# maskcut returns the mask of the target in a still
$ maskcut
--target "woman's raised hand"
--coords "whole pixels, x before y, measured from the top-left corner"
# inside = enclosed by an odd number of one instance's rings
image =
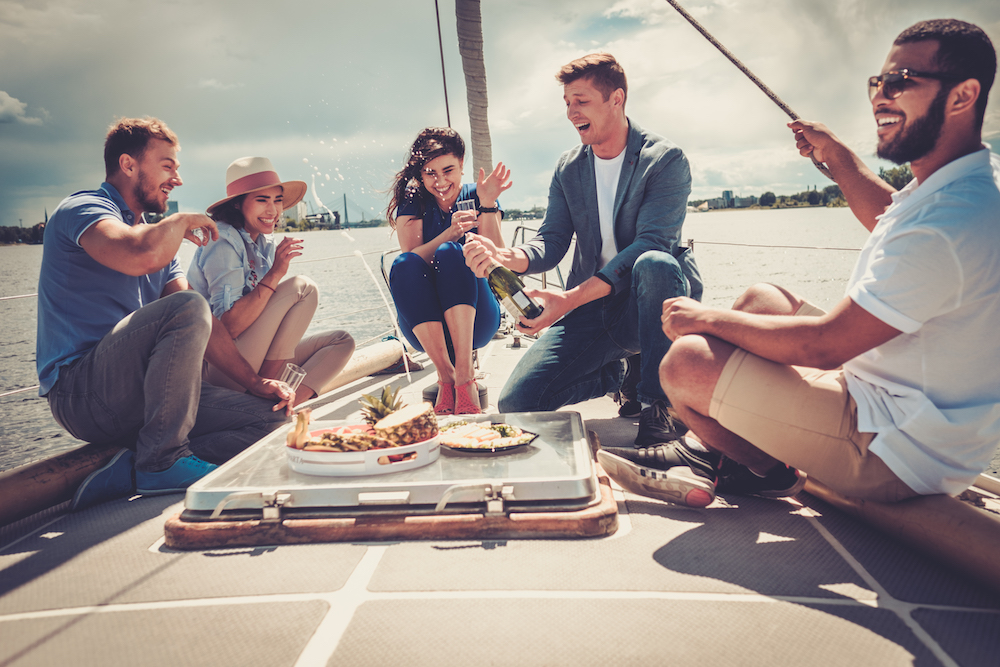
[[[279,243],[276,249],[274,262],[269,273],[274,273],[279,280],[287,273],[291,259],[302,254],[302,239],[298,239],[287,236],[285,236]]]
[[[477,194],[482,205],[489,206],[493,206],[500,194],[510,188],[513,184],[510,178],[511,171],[500,161],[490,174],[486,175],[485,170],[480,168],[477,183]]]

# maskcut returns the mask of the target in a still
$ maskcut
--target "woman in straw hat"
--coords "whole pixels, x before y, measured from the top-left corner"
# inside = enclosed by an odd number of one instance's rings
[[[345,331],[331,331],[302,338],[318,305],[319,294],[315,281],[300,275],[284,279],[292,259],[301,255],[302,240],[286,236],[276,246],[271,236],[283,212],[298,203],[307,191],[303,181],[282,182],[268,158],[244,157],[231,162],[226,172],[227,196],[208,207],[208,215],[218,223],[219,238],[196,251],[187,275],[190,284],[208,300],[214,315],[225,325],[241,353],[262,377],[278,378],[288,362],[301,366],[307,373],[296,393],[296,404],[313,397],[343,369],[352,355],[355,345],[353,338]],[[239,390],[225,374],[208,364],[205,378],[209,383]]]
[[[475,414],[481,411],[471,351],[485,345],[496,333],[500,320],[499,306],[485,279],[478,279],[466,265],[461,244],[467,231],[476,230],[503,248],[500,230],[501,215],[496,197],[511,186],[509,170],[501,163],[488,175],[481,168],[477,184],[462,184],[465,147],[462,138],[452,128],[425,128],[413,143],[404,167],[395,177],[387,213],[388,220],[397,233],[402,254],[394,261],[390,274],[390,287],[397,309],[401,331],[413,346],[427,352],[437,370],[439,386],[435,410],[439,414]],[[473,200],[474,210],[456,210],[459,200]]]

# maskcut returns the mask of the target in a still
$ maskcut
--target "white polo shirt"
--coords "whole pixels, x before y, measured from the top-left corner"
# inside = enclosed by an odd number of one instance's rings
[[[1000,440],[1000,193],[994,180],[990,150],[983,149],[945,165],[920,184],[915,180],[892,196],[893,202],[879,220],[861,252],[846,294],[868,312],[903,333],[844,364],[849,392],[858,404],[858,429],[877,434],[869,448],[905,483],[920,494],[961,493],[987,467]]]

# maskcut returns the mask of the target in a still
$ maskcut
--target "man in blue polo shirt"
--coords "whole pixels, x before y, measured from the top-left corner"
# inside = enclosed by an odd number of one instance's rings
[[[144,224],[142,213],[163,213],[171,190],[180,185],[177,136],[158,119],[121,119],[110,128],[105,145],[106,181],[97,190],[77,192],[61,202],[46,226],[40,275],[36,362],[40,381],[40,396],[46,396],[55,419],[75,437],[91,442],[119,444],[123,447],[107,465],[84,480],[73,500],[74,510],[129,493],[158,494],[180,491],[287,420],[286,407],[291,397],[285,385],[259,377],[241,356],[200,295],[191,291],[175,256],[184,237],[200,245],[218,237],[214,222],[202,214],[177,213],[154,225]],[[250,393],[243,394],[201,383],[204,358],[225,371]]]

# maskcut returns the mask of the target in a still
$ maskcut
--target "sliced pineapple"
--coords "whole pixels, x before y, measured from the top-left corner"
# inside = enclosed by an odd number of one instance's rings
[[[387,416],[405,406],[398,397],[400,389],[398,388],[394,390],[391,386],[387,385],[382,390],[380,398],[370,394],[363,395],[359,401],[362,406],[361,412],[365,423],[374,424]]]
[[[402,408],[381,419],[373,426],[376,436],[389,440],[400,446],[421,442],[430,439],[439,434],[439,429],[433,406],[429,401],[419,404]]]

